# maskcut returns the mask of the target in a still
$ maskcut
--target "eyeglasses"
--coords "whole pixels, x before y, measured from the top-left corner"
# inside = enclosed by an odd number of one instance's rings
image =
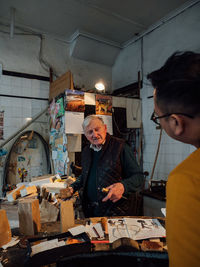
[[[166,114],[161,116],[157,116],[155,115],[155,111],[153,111],[153,112],[150,119],[151,120],[156,124],[160,126],[160,124],[159,119],[171,116],[172,114],[181,115],[191,118],[194,118],[194,116],[188,114],[182,113],[174,113],[176,112]]]

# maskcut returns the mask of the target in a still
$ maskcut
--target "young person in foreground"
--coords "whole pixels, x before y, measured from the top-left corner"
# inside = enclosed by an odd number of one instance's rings
[[[160,124],[169,136],[179,141],[195,146],[196,150],[190,155],[171,172],[168,178],[167,187],[166,219],[167,241],[170,267],[187,267],[185,266],[195,267],[200,266],[200,254],[199,250],[200,246],[200,54],[188,51],[183,53],[178,52],[172,55],[160,69],[152,72],[146,77],[151,81],[154,88],[154,112],[151,118],[155,123]]]

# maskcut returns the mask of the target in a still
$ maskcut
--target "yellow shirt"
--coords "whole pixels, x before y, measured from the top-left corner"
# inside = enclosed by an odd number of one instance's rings
[[[166,223],[167,239],[170,267],[200,267],[200,148],[199,148],[180,164],[170,173],[167,184]]]

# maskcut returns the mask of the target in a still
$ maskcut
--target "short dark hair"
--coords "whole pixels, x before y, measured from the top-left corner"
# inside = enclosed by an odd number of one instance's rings
[[[182,112],[187,113],[191,115],[195,115],[200,114],[200,54],[194,52],[189,51],[185,52],[176,52],[169,57],[163,66],[159,69],[154,71],[147,75],[147,79],[149,79],[156,90],[156,100],[157,104],[162,111],[168,113],[178,112]]]

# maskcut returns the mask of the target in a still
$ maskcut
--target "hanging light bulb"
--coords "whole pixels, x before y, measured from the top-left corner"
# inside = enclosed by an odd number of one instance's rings
[[[101,82],[99,82],[95,84],[95,88],[100,91],[106,90],[105,89],[105,85]]]

